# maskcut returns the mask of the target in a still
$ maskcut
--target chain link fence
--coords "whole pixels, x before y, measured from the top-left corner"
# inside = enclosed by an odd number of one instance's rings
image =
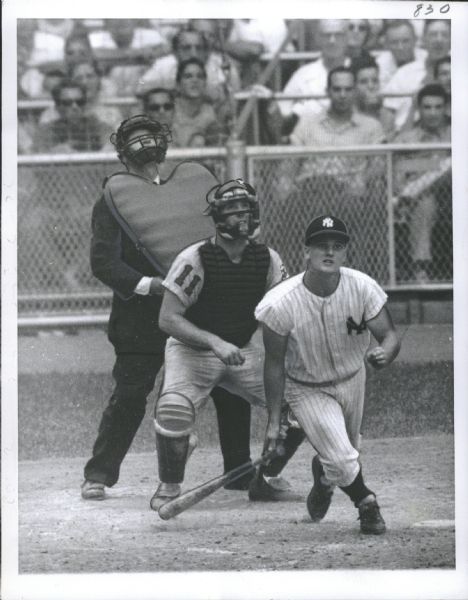
[[[348,253],[348,265],[367,273],[388,288],[427,284],[434,285],[452,282],[452,200],[450,150],[448,144],[431,146],[412,146],[403,151],[401,146],[383,146],[352,151],[336,148],[319,151],[315,149],[288,149],[282,156],[271,151],[266,155],[257,155],[252,150],[248,163],[248,178],[256,187],[261,204],[263,238],[281,254],[291,275],[304,269],[303,248],[303,235],[308,221],[321,214],[331,213],[341,217],[348,225],[352,238]]]
[[[450,146],[439,145],[419,147],[384,146],[350,150],[334,149],[323,151],[285,147],[247,148],[247,180],[255,185],[261,205],[263,240],[280,252],[291,275],[303,269],[303,234],[309,219],[326,212],[335,213],[347,222],[352,236],[349,252],[348,264],[369,274],[387,288],[427,284],[434,286],[452,281],[452,222]],[[21,317],[105,313],[110,306],[110,291],[91,275],[89,264],[90,224],[93,204],[100,195],[103,178],[122,168],[112,155],[52,157],[23,157],[18,168],[18,309]],[[226,152],[215,151],[194,157],[210,167],[221,181],[227,178]],[[168,155],[167,173],[180,160],[191,158],[186,151],[174,151]]]
[[[84,157],[70,156],[66,159],[55,160],[51,157],[32,157],[21,160],[18,169],[18,313],[23,317],[65,314],[94,314],[108,311],[111,295],[108,289],[91,274],[89,263],[92,207],[101,194],[103,179],[116,171],[125,169],[114,157],[94,155],[88,160]],[[198,159],[211,169],[220,180],[226,178],[225,159],[214,156]],[[164,172],[169,174],[180,160],[172,158],[169,153]]]

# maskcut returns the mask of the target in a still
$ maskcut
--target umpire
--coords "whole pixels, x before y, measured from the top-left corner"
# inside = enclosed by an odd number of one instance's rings
[[[82,498],[88,500],[101,500],[105,498],[105,487],[111,487],[118,481],[121,464],[145,414],[147,398],[154,386],[156,377],[163,363],[166,335],[157,327],[162,298],[162,277],[122,229],[111,212],[102,195],[93,208],[92,218],[91,267],[94,276],[113,290],[112,308],[108,328],[108,337],[114,348],[116,356],[113,372],[115,387],[107,407],[103,412],[92,454],[84,469],[84,481],[81,487]],[[119,158],[129,172],[156,184],[160,183],[159,166],[164,160],[171,137],[168,127],[143,115],[137,115],[122,122],[118,130],[111,137]],[[229,470],[250,459],[250,407],[247,402],[217,387],[213,395],[218,418],[220,440],[225,469]],[[233,489],[247,489],[249,481],[237,481]]]

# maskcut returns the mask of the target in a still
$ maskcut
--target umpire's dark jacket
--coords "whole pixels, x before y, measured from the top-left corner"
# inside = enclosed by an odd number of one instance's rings
[[[109,323],[108,336],[117,353],[158,353],[162,351],[167,337],[158,327],[159,312],[162,300],[162,296],[144,296],[133,293],[142,276],[161,276],[122,230],[113,216],[102,196],[94,205],[92,217],[91,268],[94,276],[114,291]]]

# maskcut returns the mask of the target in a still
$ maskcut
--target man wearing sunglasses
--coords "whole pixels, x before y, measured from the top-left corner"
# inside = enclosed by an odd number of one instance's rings
[[[171,128],[173,122],[175,105],[172,91],[168,89],[160,87],[155,87],[145,92],[141,97],[144,113],[153,119]],[[174,139],[174,135],[172,131],[172,138],[171,147],[178,147],[177,141]]]
[[[44,152],[76,152],[99,151],[106,148],[106,140],[109,134],[108,127],[93,115],[87,114],[86,109],[87,102],[86,91],[81,85],[68,79],[63,79],[52,91],[55,107],[59,117],[51,122],[38,127],[34,141],[34,151],[39,153]]]

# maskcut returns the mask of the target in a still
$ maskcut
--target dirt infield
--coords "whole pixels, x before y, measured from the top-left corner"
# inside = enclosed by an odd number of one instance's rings
[[[19,465],[19,507],[20,511],[19,564],[21,573],[83,573],[197,571],[372,569],[454,569],[455,563],[453,452],[453,437],[448,434],[412,438],[394,438],[364,441],[362,459],[369,486],[377,492],[388,530],[384,536],[364,536],[360,534],[356,510],[341,490],[336,492],[330,511],[322,523],[313,525],[307,515],[304,500],[310,488],[310,447],[305,443],[284,473],[299,496],[298,500],[278,503],[249,503],[245,493],[221,490],[175,519],[165,522],[149,509],[149,500],[154,490],[156,478],[156,459],[152,454],[129,454],[124,463],[119,484],[108,492],[108,499],[103,502],[82,501],[78,492],[84,458],[25,461]],[[222,472],[220,457],[215,449],[201,448],[196,450],[188,465],[185,486],[189,488]]]

